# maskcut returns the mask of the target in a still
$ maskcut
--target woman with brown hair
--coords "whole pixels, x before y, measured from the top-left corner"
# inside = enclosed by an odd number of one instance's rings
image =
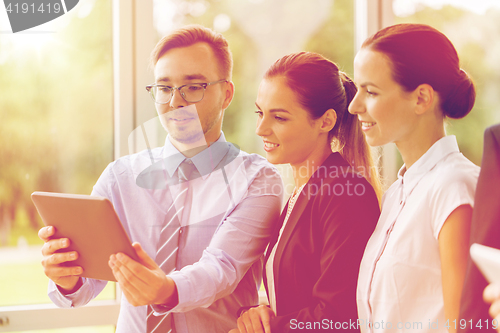
[[[468,74],[460,68],[457,52],[446,36],[430,26],[418,24],[400,24],[383,29],[365,41],[354,62],[354,77],[359,89],[348,110],[357,117],[371,147],[395,142],[404,162],[397,179],[384,195],[381,215],[376,228],[367,245],[360,269],[357,297],[362,332],[455,332],[460,322],[459,315],[460,299],[468,257],[469,231],[475,190],[479,168],[461,154],[455,136],[446,136],[444,123],[446,117],[461,118],[467,115],[475,104],[475,86]]]
[[[282,213],[266,253],[264,281],[270,305],[251,308],[241,314],[236,332],[286,332],[304,329],[341,329],[349,331],[359,331],[356,327],[357,316],[355,292],[360,260],[367,241],[373,230],[379,215],[379,206],[377,198],[380,188],[376,170],[373,166],[370,150],[355,116],[349,114],[347,108],[356,91],[355,85],[334,63],[318,54],[305,52],[286,55],[274,63],[265,74],[259,88],[256,104],[258,117],[256,133],[262,138],[268,161],[274,164],[290,163],[293,173],[295,189]]]

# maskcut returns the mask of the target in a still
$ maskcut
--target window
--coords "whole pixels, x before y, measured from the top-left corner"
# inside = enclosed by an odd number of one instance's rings
[[[461,152],[477,165],[481,165],[484,129],[500,121],[500,114],[498,110],[500,99],[498,92],[500,88],[500,67],[498,63],[498,53],[500,49],[500,3],[496,1],[460,1],[442,0],[438,1],[418,0],[396,0],[393,7],[396,23],[419,23],[428,24],[443,32],[453,43],[459,55],[461,67],[472,76],[476,85],[476,100],[473,110],[465,118],[458,120],[450,120],[447,126],[447,133],[456,135]]]
[[[4,7],[0,10],[0,120],[0,133],[2,144],[0,148],[0,263],[0,318],[9,318],[10,325],[4,327],[9,330],[57,327],[62,323],[77,325],[89,325],[83,321],[74,320],[75,313],[57,323],[42,324],[53,314],[57,317],[47,295],[47,280],[40,265],[41,255],[40,250],[42,242],[38,238],[37,233],[42,224],[29,196],[34,191],[45,191],[90,194],[93,185],[106,165],[113,160],[113,108],[111,0],[89,0],[79,4],[67,14],[43,25],[23,32],[12,34]],[[115,288],[113,282],[106,287],[99,299],[115,303]],[[97,330],[95,332],[110,332],[110,328]],[[97,319],[94,325],[105,325]]]
[[[47,280],[40,267],[40,242],[35,234],[41,224],[28,196],[35,190],[88,193],[104,168],[112,159],[129,153],[128,136],[135,128],[156,116],[154,105],[144,87],[154,81],[146,59],[159,38],[178,26],[190,23],[200,23],[223,33],[229,41],[235,59],[234,76],[236,95],[225,116],[224,131],[229,141],[237,143],[246,151],[263,153],[260,140],[255,134],[254,104],[260,79],[266,69],[278,58],[289,53],[302,50],[319,52],[338,63],[347,74],[352,75],[352,59],[362,40],[380,28],[396,22],[429,22],[445,33],[456,45],[464,66],[474,77],[478,86],[478,98],[475,109],[466,119],[450,123],[448,133],[456,133],[464,154],[479,164],[482,132],[487,125],[500,122],[500,115],[497,111],[500,70],[494,55],[499,47],[498,38],[500,11],[492,6],[480,14],[474,11],[481,6],[481,0],[474,3],[475,8],[427,7],[444,1],[402,0],[367,0],[290,0],[284,7],[282,2],[269,0],[149,0],[83,0],[66,15],[44,25],[16,35],[11,35],[6,14],[0,5],[0,137],[0,277],[0,320],[9,316],[10,326],[0,327],[0,331],[13,331],[81,326],[82,332],[112,332],[119,308],[114,288],[108,289],[101,300],[85,307],[64,312],[50,305],[46,293]],[[389,178],[395,176],[398,164],[394,147],[384,148],[383,166]]]

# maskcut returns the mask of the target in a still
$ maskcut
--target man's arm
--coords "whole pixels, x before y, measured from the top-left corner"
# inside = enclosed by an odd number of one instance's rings
[[[217,300],[232,293],[248,270],[263,254],[268,244],[275,223],[279,217],[281,205],[281,196],[267,196],[247,198],[240,203],[237,208],[225,221],[213,238],[209,246],[204,252],[199,262],[170,274],[177,286],[179,301],[179,305],[172,310],[175,312],[184,312],[202,306],[208,306]]]
[[[185,267],[181,270],[166,276],[154,261],[144,251],[137,242],[133,245],[142,262],[136,262],[129,257],[121,253],[111,256],[109,264],[127,299],[132,305],[137,306],[152,304],[162,304],[175,311],[184,312],[202,306],[208,306],[216,300],[229,294],[234,290],[251,265],[261,257],[269,241],[274,222],[279,218],[281,200],[280,196],[265,196],[245,199],[238,207],[224,222],[222,226],[214,236],[210,245],[204,252],[202,257],[196,264]],[[158,311],[164,310],[158,307]]]
[[[155,274],[156,264],[148,264],[152,260],[144,253],[145,257],[141,259],[141,263],[137,262],[122,254],[115,255],[110,262],[116,277],[128,300],[136,306],[150,304],[162,304],[166,307],[155,307],[157,312],[165,312],[169,310],[177,312],[184,312],[202,306],[207,307],[216,300],[229,294],[234,290],[247,271],[262,255],[268,243],[273,227],[273,223],[278,220],[280,212],[283,193],[283,184],[275,168],[268,168],[267,172],[261,172],[252,182],[248,188],[247,194],[236,206],[213,237],[209,246],[205,249],[201,258],[198,262],[171,274],[167,277]],[[144,288],[148,288],[147,292],[143,292]],[[170,285],[169,290],[164,287]],[[155,290],[148,290],[151,286]]]

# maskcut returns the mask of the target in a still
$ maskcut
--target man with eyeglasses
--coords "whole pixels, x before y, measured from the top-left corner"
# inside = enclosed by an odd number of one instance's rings
[[[237,312],[241,306],[257,305],[262,269],[261,258],[280,212],[283,192],[283,184],[276,169],[260,156],[242,152],[232,144],[227,143],[221,130],[224,111],[233,99],[234,87],[231,81],[232,61],[227,42],[221,35],[201,26],[187,26],[162,39],[153,50],[151,58],[156,83],[146,87],[155,103],[161,123],[169,134],[164,146],[120,158],[108,166],[94,187],[93,194],[106,197],[111,201],[132,241],[140,262],[135,261],[123,254],[112,255],[109,264],[123,292],[117,332],[227,332],[236,326]],[[38,234],[46,242],[42,249],[45,273],[52,280],[49,286],[49,296],[59,307],[77,307],[85,304],[100,293],[106,282],[79,277],[82,268],[69,265],[72,260],[71,253],[55,252],[68,246],[69,240],[50,238],[55,230],[45,226]]]

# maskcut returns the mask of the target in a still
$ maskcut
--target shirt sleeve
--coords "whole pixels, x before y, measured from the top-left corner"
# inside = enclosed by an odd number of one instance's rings
[[[66,295],[62,294],[53,281],[49,279],[48,296],[56,306],[63,308],[67,308],[78,307],[83,306],[93,299],[103,290],[107,283],[107,281],[97,280],[82,278],[83,285],[75,292],[71,294]]]
[[[441,230],[444,224],[452,212],[461,205],[467,205],[474,206],[474,198],[478,175],[479,171],[479,167],[472,165],[467,168],[454,168],[454,170],[446,170],[436,182],[432,194],[429,199],[431,210],[431,220],[434,239],[438,239]]]
[[[208,307],[215,301],[233,292],[247,271],[263,254],[272,232],[274,223],[279,219],[283,194],[283,183],[275,168],[266,167],[266,171],[259,174],[250,184],[247,194],[237,205],[214,235],[209,246],[205,249],[201,258],[197,263],[186,267],[169,275],[175,282],[178,290],[179,304],[170,311],[177,312],[185,312],[198,307]],[[167,308],[160,306],[153,306],[158,313],[164,313]]]

